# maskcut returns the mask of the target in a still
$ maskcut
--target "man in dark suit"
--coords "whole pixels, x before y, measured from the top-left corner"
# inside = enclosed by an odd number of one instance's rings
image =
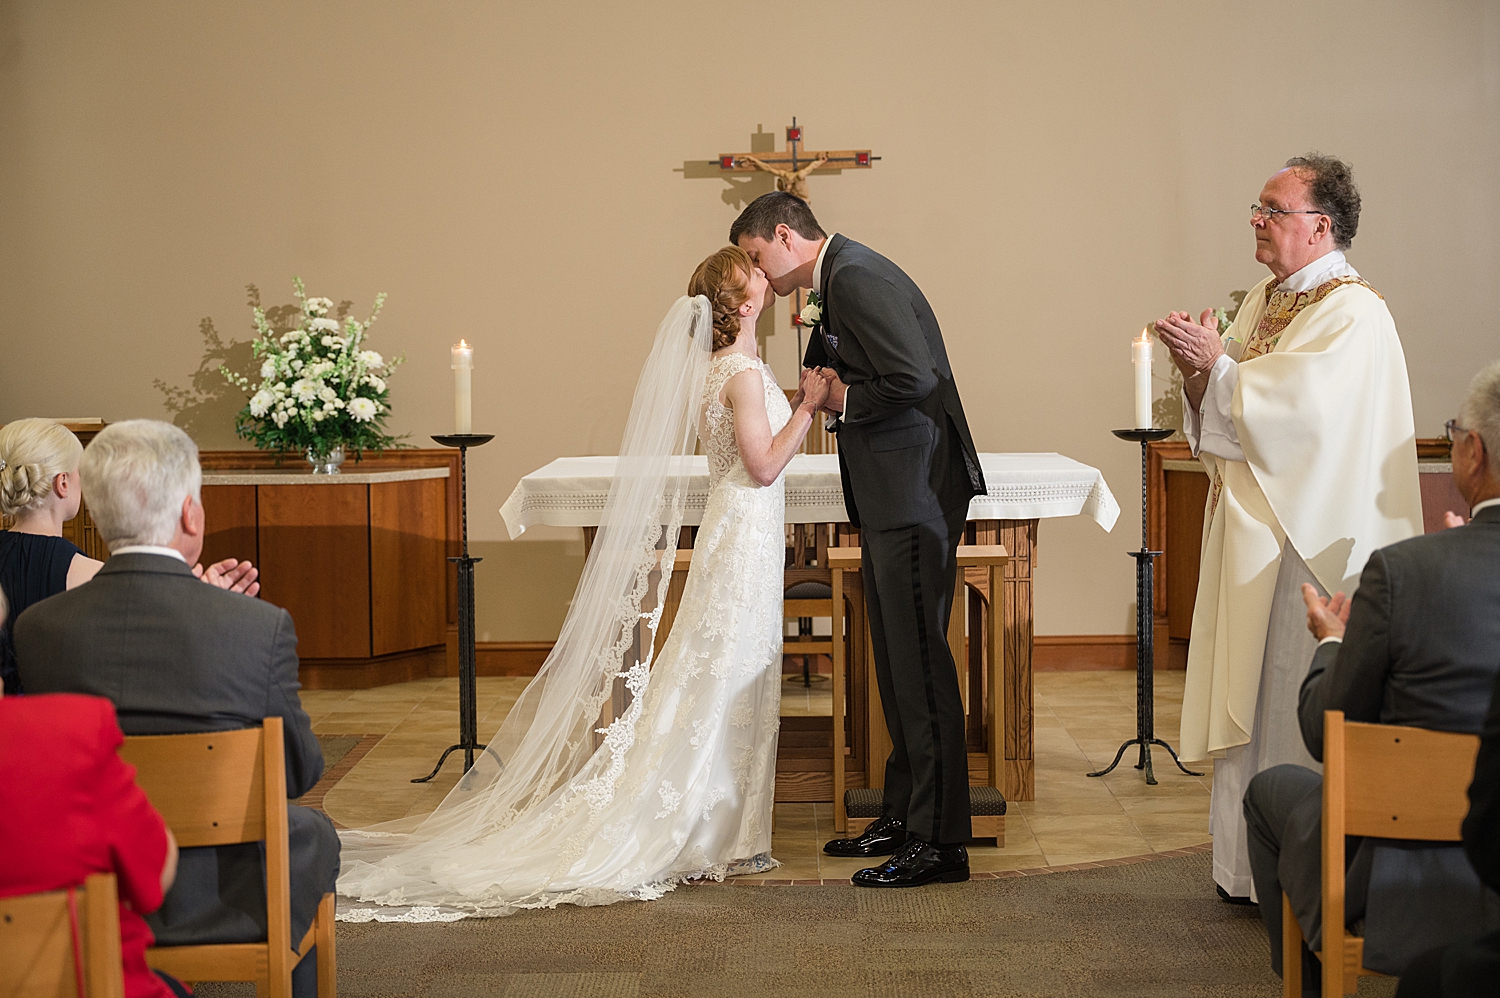
[[[894,856],[884,865],[856,873],[858,885],[898,887],[969,879],[965,843],[971,836],[964,714],[955,665],[945,639],[955,584],[956,557],[971,497],[985,493],[985,484],[935,315],[917,285],[889,259],[839,234],[829,239],[803,200],[776,191],[752,201],[732,226],[729,239],[747,252],[780,296],[810,287],[822,308],[803,365],[828,370],[848,521],[861,529],[864,580],[879,690],[893,748],[886,767],[883,816],[856,839],[830,841],[824,851],[837,856]]]
[[[13,632],[19,668],[29,693],[89,693],[112,700],[127,736],[227,730],[254,726],[270,715],[283,718],[288,794],[298,798],[316,783],[324,769],[320,748],[300,703],[295,631],[288,611],[199,581],[188,566],[197,562],[205,535],[197,448],[183,431],[166,423],[138,419],[108,426],[87,447],[81,466],[85,497],[112,555],[90,583],[35,604],[18,618]],[[264,941],[267,929],[263,846],[246,845],[182,849],[177,879],[161,908],[147,920],[162,945]],[[323,895],[333,889],[338,869],[339,841],[329,819],[319,811],[289,806],[293,945],[303,939]],[[309,957],[294,972],[294,993],[316,994],[315,961]]]
[[[1454,482],[1474,514],[1468,524],[1395,544],[1372,553],[1352,601],[1338,594],[1326,600],[1304,585],[1310,629],[1321,642],[1300,692],[1299,717],[1304,742],[1315,759],[1322,759],[1325,710],[1343,710],[1347,720],[1473,733],[1481,731],[1500,664],[1500,363],[1476,375],[1456,423],[1450,424]],[[1352,839],[1346,882],[1346,924],[1364,917],[1365,967],[1400,975],[1414,956],[1457,936],[1485,927],[1500,928],[1500,899],[1484,887],[1458,845]],[[1285,765],[1266,770],[1252,779],[1244,798],[1253,880],[1271,944],[1273,969],[1281,972],[1281,892],[1285,891],[1313,950],[1321,946],[1320,871],[1322,776],[1301,766]],[[1318,994],[1318,962],[1304,951],[1304,990]]]
[[[1396,998],[1500,998],[1500,931],[1493,931],[1476,936],[1472,930],[1462,938],[1413,959],[1402,974]],[[1490,890],[1500,892],[1500,681],[1496,682],[1484,728],[1473,778],[1468,793],[1471,805],[1462,827],[1463,848],[1480,879]]]

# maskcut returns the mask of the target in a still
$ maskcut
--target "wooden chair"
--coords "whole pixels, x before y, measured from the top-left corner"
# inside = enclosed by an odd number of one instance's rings
[[[1346,722],[1341,711],[1326,711],[1325,724],[1322,829],[1322,993],[1326,996],[1355,993],[1359,976],[1384,976],[1363,967],[1363,938],[1348,936],[1343,917],[1345,905],[1345,836],[1460,842],[1462,821],[1468,809],[1467,789],[1471,781],[1479,745],[1478,736],[1400,726]],[[1283,992],[1289,998],[1300,997],[1302,934],[1288,898],[1283,892]]]
[[[11,897],[0,899],[0,995],[22,998],[123,998],[124,990],[116,875],[101,873],[88,876],[83,887]]]
[[[290,935],[289,849],[282,718],[270,717],[258,728],[199,734],[128,737],[119,754],[137,769],[137,781],[183,848],[265,841],[268,936],[266,942],[149,948],[148,964],[186,981],[255,981],[259,998],[290,998],[292,970],[316,943],[319,998],[336,998],[336,969],[334,935],[334,895],[324,895],[310,930],[294,949]]]

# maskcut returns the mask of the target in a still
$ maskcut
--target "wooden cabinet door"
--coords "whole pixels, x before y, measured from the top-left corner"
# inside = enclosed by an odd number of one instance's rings
[[[249,560],[260,566],[257,539],[257,498],[255,485],[212,485],[203,487],[201,493],[205,516],[206,535],[200,561],[205,567],[225,559]]]
[[[379,655],[444,644],[447,594],[446,577],[453,570],[446,560],[446,482],[443,478],[381,483],[370,485],[370,564],[373,655]]]
[[[369,486],[361,484],[288,485],[257,485],[261,598],[290,611],[297,629],[299,658],[308,659],[370,658],[371,654],[371,602],[369,532]]]

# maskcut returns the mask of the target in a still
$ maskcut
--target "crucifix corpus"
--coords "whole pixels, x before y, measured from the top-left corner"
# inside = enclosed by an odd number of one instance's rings
[[[809,151],[805,149],[805,130],[794,117],[791,125],[786,128],[786,148],[784,152],[720,153],[718,160],[720,171],[726,173],[766,172],[775,176],[777,189],[788,192],[806,201],[810,201],[807,179],[813,173],[840,173],[845,169],[868,169],[881,157],[872,155],[870,149],[826,151]],[[798,358],[802,355],[800,311],[805,304],[805,292],[799,290],[794,294],[791,309],[792,325],[798,328]]]

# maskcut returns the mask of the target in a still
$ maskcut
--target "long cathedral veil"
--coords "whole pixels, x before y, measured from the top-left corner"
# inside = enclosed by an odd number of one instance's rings
[[[662,321],[638,382],[619,453],[619,461],[590,553],[555,647],[475,764],[432,814],[343,832],[343,874],[339,893],[377,879],[387,885],[402,883],[401,871],[411,874],[411,899],[429,894],[426,874],[441,865],[442,850],[492,836],[563,794],[608,795],[631,740],[640,698],[605,730],[602,745],[595,738],[604,704],[611,700],[618,676],[634,694],[643,690],[684,513],[703,391],[712,353],[712,314],[706,296],[679,298]],[[589,772],[569,785],[588,764]]]

